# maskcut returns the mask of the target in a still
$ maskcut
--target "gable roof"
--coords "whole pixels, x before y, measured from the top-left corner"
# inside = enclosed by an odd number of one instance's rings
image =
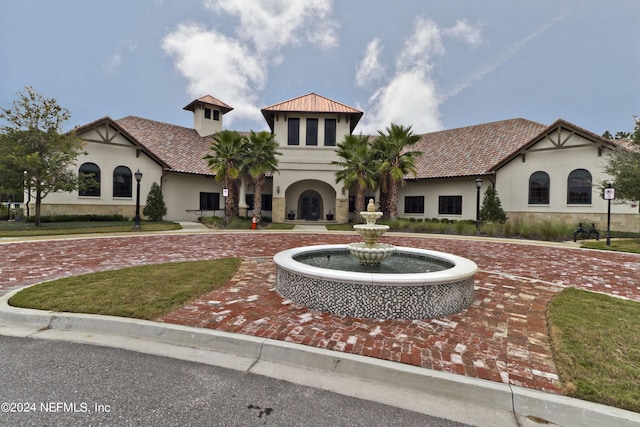
[[[193,129],[133,116],[129,116],[115,121],[116,123],[138,141],[143,142],[144,146],[164,161],[168,168],[176,172],[180,172],[204,175],[215,175],[208,166],[207,161],[202,159],[204,155],[208,153],[212,140],[210,136],[202,137]]]
[[[522,154],[554,132],[563,130],[567,130],[572,133],[591,141],[601,147],[605,147],[611,149],[617,148],[620,144],[616,144],[615,142],[594,133],[562,119],[558,119],[552,124],[545,128],[537,135],[525,144],[517,148],[499,161],[491,168],[491,171],[496,171],[511,161],[518,156]]]
[[[473,176],[479,176],[491,173],[493,166],[508,155],[521,147],[547,127],[545,125],[520,118],[506,120],[423,134],[412,149],[424,153],[416,159],[416,176],[410,175],[405,178],[420,178],[424,179],[435,178]]]
[[[201,107],[206,104],[215,106],[220,107],[223,114],[225,114],[234,108],[225,103],[210,95],[205,95],[193,101],[182,109],[192,111],[194,111],[197,107]]]
[[[314,113],[322,113],[345,114],[350,116],[350,128],[352,132],[363,114],[363,112],[349,106],[314,93],[309,94],[298,97],[269,106],[261,109],[261,111],[272,131],[274,130],[274,117],[276,113],[305,113],[309,112]]]
[[[75,128],[74,131],[78,135],[93,129],[97,130],[101,127],[105,126],[109,126],[115,130],[115,132],[112,136],[108,134],[102,135],[103,140],[99,141],[90,141],[93,142],[100,142],[107,143],[120,134],[133,145],[139,149],[161,166],[165,168],[169,167],[166,163],[137,138],[129,132],[116,121],[107,116],[104,117],[96,120],[87,124]]]

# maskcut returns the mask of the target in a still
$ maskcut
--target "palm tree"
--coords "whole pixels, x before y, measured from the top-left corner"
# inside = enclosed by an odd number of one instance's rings
[[[336,178],[337,182],[343,182],[345,188],[355,188],[355,208],[356,218],[359,213],[365,209],[365,205],[364,196],[366,189],[374,188],[376,184],[375,175],[375,168],[372,161],[372,155],[371,146],[368,136],[358,135],[360,136],[348,135],[344,137],[343,141],[337,144],[338,149],[336,153],[341,160],[331,162],[333,164],[343,168],[336,173]]]
[[[257,132],[251,131],[247,142],[243,160],[242,169],[246,171],[252,179],[254,188],[253,200],[254,214],[258,222],[261,222],[262,200],[262,193],[266,174],[278,172],[277,166],[278,162],[276,156],[283,154],[276,150],[278,145],[275,141],[275,135],[265,131]]]
[[[380,173],[379,182],[381,190],[381,209],[388,219],[397,219],[398,187],[404,183],[404,176],[410,173],[415,174],[415,159],[423,153],[408,149],[420,141],[420,136],[412,133],[411,126],[406,127],[392,123],[390,127],[385,128],[386,133],[378,130],[379,136],[373,143],[374,158],[379,164],[378,168]]]
[[[210,147],[211,154],[204,155],[203,159],[207,161],[210,168],[216,175],[216,181],[224,181],[225,186],[228,190],[228,195],[225,201],[225,221],[229,222],[239,217],[239,181],[242,171],[242,161],[245,155],[246,143],[246,138],[241,135],[236,131],[225,130],[216,134],[212,137],[213,141]]]

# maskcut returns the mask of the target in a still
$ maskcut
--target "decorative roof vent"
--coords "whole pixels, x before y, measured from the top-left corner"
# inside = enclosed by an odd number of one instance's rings
[[[222,131],[222,116],[234,108],[208,94],[193,101],[182,109],[192,111],[194,115],[194,128],[201,137],[209,136]]]

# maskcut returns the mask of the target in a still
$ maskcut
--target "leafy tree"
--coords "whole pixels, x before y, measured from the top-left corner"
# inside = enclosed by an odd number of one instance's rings
[[[69,192],[77,189],[80,182],[88,183],[85,179],[78,180],[75,166],[77,157],[83,152],[83,141],[76,136],[74,131],[62,133],[62,125],[70,116],[69,111],[59,106],[55,98],[48,99],[39,94],[31,87],[26,87],[25,91],[18,94],[18,98],[14,100],[12,108],[0,108],[0,117],[9,124],[1,127],[0,148],[0,180],[8,187],[16,188],[24,184],[35,194],[35,225],[40,226],[41,208],[42,200],[50,193],[60,191]]]
[[[415,161],[423,152],[409,150],[420,140],[420,136],[413,133],[410,126],[406,127],[392,123],[384,132],[378,130],[379,136],[373,143],[374,159],[378,163],[379,183],[381,190],[381,207],[386,219],[397,219],[398,188],[404,183],[404,176],[411,173],[415,175]],[[384,204],[382,199],[384,196]]]
[[[149,218],[153,221],[161,221],[163,216],[167,214],[167,208],[165,204],[160,186],[154,181],[147,196],[145,205],[143,209],[143,215]]]
[[[610,157],[608,165],[605,168],[605,172],[613,178],[613,185],[616,191],[616,199],[632,201],[636,201],[640,200],[640,119],[635,118],[635,127],[633,132],[629,133],[631,142],[630,146],[621,145],[613,153]]]
[[[372,188],[376,188],[376,171],[372,156],[372,147],[368,136],[358,135],[348,135],[344,137],[343,141],[337,144],[337,155],[341,160],[331,162],[333,164],[343,168],[336,173],[336,178],[337,182],[343,182],[345,187],[355,189],[355,210],[356,216],[361,212],[365,210],[365,203],[364,196],[366,189]]]
[[[277,166],[278,162],[276,156],[281,155],[277,150],[278,145],[275,139],[275,135],[265,131],[257,132],[251,131],[247,140],[245,140],[244,157],[242,161],[242,169],[246,171],[253,181],[254,189],[253,199],[254,213],[259,221],[261,221],[262,203],[262,195],[266,174],[278,172]]]
[[[503,209],[497,192],[493,186],[489,186],[485,192],[480,212],[480,217],[481,221],[502,223],[506,222],[507,218],[506,214]]]
[[[246,147],[245,138],[238,131],[225,130],[216,134],[212,137],[213,141],[210,147],[211,154],[204,155],[203,159],[207,160],[209,166],[216,175],[216,180],[224,182],[225,187],[228,191],[228,196],[225,201],[225,222],[231,222],[239,217],[239,181],[242,173]]]

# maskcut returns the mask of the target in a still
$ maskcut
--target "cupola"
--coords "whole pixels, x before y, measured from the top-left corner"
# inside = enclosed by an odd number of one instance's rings
[[[194,116],[194,128],[201,137],[209,136],[222,131],[222,116],[233,109],[232,107],[210,95],[206,95],[195,100],[182,109],[192,111]]]

